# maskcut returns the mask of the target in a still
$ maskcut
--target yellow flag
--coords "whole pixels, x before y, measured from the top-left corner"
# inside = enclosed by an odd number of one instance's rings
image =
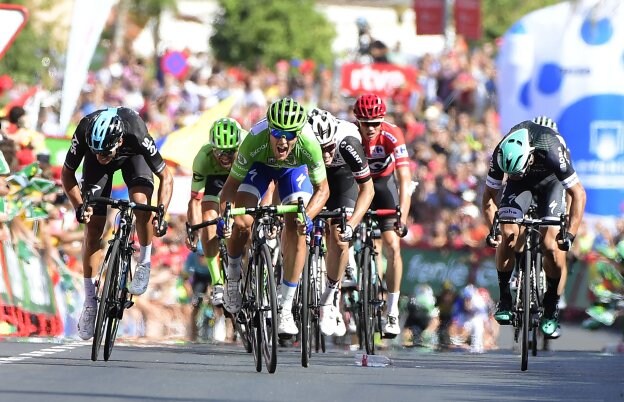
[[[169,134],[161,148],[160,152],[164,159],[174,162],[189,169],[192,169],[192,163],[197,151],[208,142],[210,128],[215,120],[223,117],[227,117],[232,110],[235,100],[235,96],[230,96],[220,102],[212,108],[204,112],[194,124],[182,128]]]

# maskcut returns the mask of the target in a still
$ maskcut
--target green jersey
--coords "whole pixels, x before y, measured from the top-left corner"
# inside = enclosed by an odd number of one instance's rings
[[[223,176],[227,177],[230,173],[229,169],[222,167],[218,160],[214,154],[214,147],[208,143],[201,147],[194,159],[192,168],[193,172],[191,188],[192,196],[196,196],[204,191],[207,178],[213,176]],[[241,139],[244,139],[247,133],[244,129],[241,132]]]
[[[321,148],[310,126],[307,124],[299,135],[294,147],[284,162],[276,160],[270,145],[268,122],[264,119],[257,123],[251,130],[249,134],[242,143],[239,148],[238,155],[232,167],[230,174],[239,181],[243,181],[251,167],[256,161],[269,167],[277,169],[284,168],[291,168],[306,165],[308,169],[308,174],[312,184],[317,184],[326,179],[326,175],[325,166],[323,161]]]

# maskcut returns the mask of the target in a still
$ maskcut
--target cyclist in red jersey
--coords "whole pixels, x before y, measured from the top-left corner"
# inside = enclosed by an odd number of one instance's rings
[[[379,96],[372,94],[364,94],[357,99],[353,109],[373,180],[375,195],[371,204],[371,209],[394,209],[399,204],[402,212],[401,221],[399,227],[395,226],[396,218],[380,218],[379,222],[382,233],[383,250],[387,260],[387,266],[385,278],[388,293],[387,308],[387,317],[383,332],[388,336],[395,336],[400,333],[398,304],[403,265],[400,252],[400,238],[407,234],[407,219],[411,198],[411,176],[409,168],[409,159],[402,130],[395,125],[384,121],[387,106]],[[378,243],[377,250],[382,245]]]

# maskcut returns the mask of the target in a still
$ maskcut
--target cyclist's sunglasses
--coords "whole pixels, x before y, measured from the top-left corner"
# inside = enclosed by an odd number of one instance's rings
[[[122,141],[119,141],[111,148],[107,150],[96,151],[92,151],[95,153],[93,154],[99,155],[103,157],[107,157],[111,155],[119,146],[121,142]]]
[[[225,156],[226,157],[233,157],[233,156],[236,152],[236,150],[232,149],[228,149],[226,150],[214,150],[215,156],[218,158]]]
[[[286,131],[273,128],[270,128],[270,133],[274,138],[279,139],[284,138],[288,141],[291,141],[297,138],[299,132],[295,131]]]
[[[359,121],[360,124],[366,126],[374,127],[378,127],[380,126],[382,122],[380,121]]]

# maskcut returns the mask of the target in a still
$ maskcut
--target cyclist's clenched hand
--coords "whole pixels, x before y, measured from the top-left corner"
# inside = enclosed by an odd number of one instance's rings
[[[216,227],[217,236],[220,238],[230,238],[232,231],[231,226],[231,222],[228,226],[223,218],[219,217],[217,222]]]
[[[401,222],[395,226],[395,231],[399,237],[403,238],[404,237],[407,235],[408,231],[407,225]]]
[[[311,218],[306,214],[308,213],[304,213],[302,214],[298,214],[296,221],[297,223],[297,232],[301,235],[305,235],[311,233],[313,226],[313,222]]]
[[[495,236],[491,234],[487,234],[489,235],[486,238],[486,243],[489,247],[493,248],[497,248],[500,244],[502,241],[502,237],[500,234]]]
[[[76,209],[75,214],[76,212],[76,218],[79,223],[87,223],[91,220],[90,219],[93,214],[93,210],[92,206],[87,206],[86,209],[84,204],[82,204]]]
[[[353,234],[353,228],[348,224],[345,225],[345,230],[340,232],[339,237],[342,242],[348,242],[352,240]],[[338,228],[339,228],[340,231],[340,225]]]
[[[161,237],[165,235],[167,231],[168,225],[167,221],[163,219],[158,219],[158,217],[155,217],[152,221],[154,233],[154,236],[159,237]]]

